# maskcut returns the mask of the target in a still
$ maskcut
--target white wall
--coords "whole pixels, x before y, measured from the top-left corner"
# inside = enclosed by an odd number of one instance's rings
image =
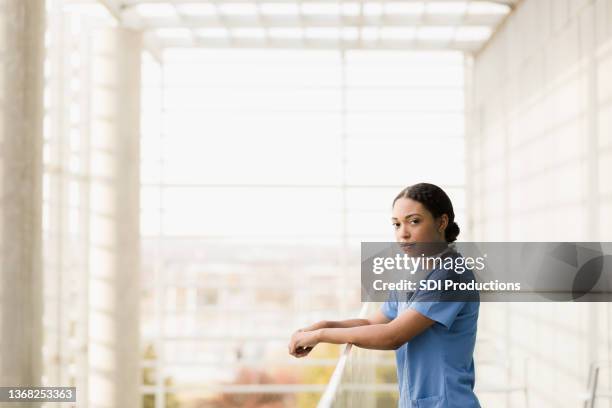
[[[466,137],[468,228],[472,241],[595,241],[612,240],[612,0],[524,0],[517,8],[485,48],[473,58],[468,95],[468,120]],[[575,397],[586,384],[588,363],[594,359],[610,359],[612,348],[612,309],[609,304],[514,304],[483,304],[480,332],[493,334],[506,341],[510,351],[531,358],[530,379],[531,407],[572,407],[583,406]],[[610,376],[604,373],[604,387],[610,387]],[[518,396],[507,406],[522,406]],[[608,400],[600,400],[597,407],[609,406]]]

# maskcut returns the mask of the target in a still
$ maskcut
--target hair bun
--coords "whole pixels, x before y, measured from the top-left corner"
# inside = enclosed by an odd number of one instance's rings
[[[457,223],[453,221],[453,222],[449,224],[445,230],[445,237],[447,242],[452,242],[456,241],[457,237],[460,233],[460,229]]]

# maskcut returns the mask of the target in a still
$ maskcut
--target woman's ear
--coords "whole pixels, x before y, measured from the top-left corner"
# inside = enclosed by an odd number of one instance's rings
[[[446,228],[447,228],[449,219],[447,214],[442,214],[439,218],[439,222],[438,231],[439,233],[443,233]]]

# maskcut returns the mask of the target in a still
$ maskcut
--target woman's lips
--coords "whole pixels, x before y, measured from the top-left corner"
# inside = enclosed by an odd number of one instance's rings
[[[414,252],[416,247],[416,243],[412,242],[413,243],[400,243],[399,245],[402,251],[409,254],[413,254],[411,253]]]

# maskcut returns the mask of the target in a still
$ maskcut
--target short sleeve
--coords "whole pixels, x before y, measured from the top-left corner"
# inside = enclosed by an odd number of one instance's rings
[[[415,295],[411,300],[410,308],[415,310],[421,314],[441,324],[449,329],[466,303],[464,299],[465,296],[452,291],[438,290],[418,290]],[[429,276],[429,280],[433,280],[437,281],[441,284],[446,279],[457,280],[457,275],[453,274],[446,270],[437,270]]]
[[[437,322],[449,329],[464,306],[465,306],[466,302],[454,302],[442,301],[432,302],[426,301],[428,302],[415,302],[411,303],[410,307],[428,318]]]
[[[383,303],[380,310],[388,319],[392,320],[396,318],[398,309],[398,301],[396,295],[395,297],[395,292],[391,292],[386,302]]]
[[[397,316],[397,301],[389,300],[387,300],[381,307],[381,311],[388,319],[392,320],[396,318]]]

